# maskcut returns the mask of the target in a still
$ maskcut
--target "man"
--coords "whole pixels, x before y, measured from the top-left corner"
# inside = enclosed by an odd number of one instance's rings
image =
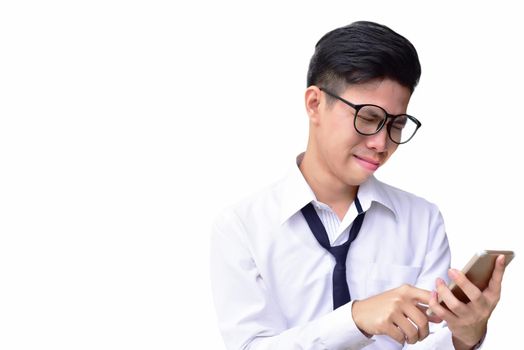
[[[476,349],[485,337],[488,318],[499,300],[504,264],[503,257],[499,257],[489,287],[481,293],[460,271],[449,270],[450,254],[442,218],[437,207],[423,199],[380,182],[372,175],[399,147],[413,137],[421,124],[416,118],[406,114],[409,101],[420,76],[421,70],[416,50],[408,40],[384,26],[369,22],[357,22],[327,33],[317,44],[309,67],[305,103],[309,119],[309,137],[306,152],[300,155],[287,177],[226,211],[216,222],[212,234],[211,272],[214,296],[220,327],[228,349]],[[465,305],[457,300],[446,286],[448,276],[458,284],[472,301]],[[449,310],[437,303],[437,293],[444,300]],[[427,304],[434,314],[431,318],[426,315]]]

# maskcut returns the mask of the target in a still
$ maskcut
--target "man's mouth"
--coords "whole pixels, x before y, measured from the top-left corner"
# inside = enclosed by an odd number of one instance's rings
[[[357,160],[362,167],[371,171],[374,171],[378,169],[380,165],[380,161],[373,159],[374,158],[365,157],[354,155]]]

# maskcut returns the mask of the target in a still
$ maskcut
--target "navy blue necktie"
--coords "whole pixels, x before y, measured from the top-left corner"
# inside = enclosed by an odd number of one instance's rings
[[[359,232],[364,219],[365,213],[363,211],[358,198],[355,198],[355,204],[359,213],[357,217],[354,221],[350,230],[348,240],[341,245],[331,247],[327,233],[312,203],[307,204],[301,211],[315,237],[321,246],[330,252],[335,258],[336,262],[333,273],[333,310],[349,302],[351,299],[346,277],[346,261],[349,248],[351,244],[357,236]]]

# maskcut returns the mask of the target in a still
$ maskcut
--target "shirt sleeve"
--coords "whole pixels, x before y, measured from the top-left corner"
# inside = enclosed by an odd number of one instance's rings
[[[248,349],[253,350],[271,349],[276,350],[302,349],[307,350],[320,349],[347,350],[360,349],[375,341],[363,335],[353,322],[351,311],[352,303],[347,304],[317,319],[300,326],[291,328],[287,327],[286,321],[258,269],[246,241],[244,228],[238,217],[232,211],[216,221],[212,230],[210,268],[214,301],[220,330],[228,350]]]
[[[443,279],[447,282],[449,281],[447,274],[450,264],[451,256],[443,218],[441,214],[436,206],[432,206],[432,213],[429,224],[429,232],[427,248],[422,270],[417,280],[416,287],[428,290],[434,290],[436,278],[439,277]],[[438,324],[430,324],[430,335],[421,342],[411,345],[406,345],[404,349],[414,350],[431,349],[453,350],[452,335],[445,322]]]
[[[428,247],[422,271],[417,280],[417,287],[429,290],[435,290],[435,278],[439,277],[449,283],[449,279],[447,272],[450,266],[451,256],[443,218],[437,207],[433,207],[434,214],[430,221],[430,226],[428,243]],[[455,350],[452,341],[452,334],[444,321],[440,324],[430,324],[430,335],[421,342],[411,345],[406,345],[404,349],[415,350],[430,349]],[[480,349],[484,341],[485,335],[474,348],[475,349]]]
[[[435,290],[435,283],[438,276],[448,283],[449,279],[447,272],[450,267],[451,259],[451,255],[443,218],[437,207],[433,205],[432,212],[429,224],[427,243],[425,254],[421,271],[417,279],[416,286],[419,288],[429,290]]]

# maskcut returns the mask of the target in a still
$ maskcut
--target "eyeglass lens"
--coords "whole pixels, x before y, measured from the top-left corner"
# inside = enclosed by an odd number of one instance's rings
[[[378,107],[366,105],[359,110],[355,120],[355,127],[359,133],[366,135],[372,135],[378,132],[383,127],[387,117],[385,111]],[[389,123],[386,126],[389,135],[394,142],[401,143],[408,141],[414,134],[417,128],[417,124],[405,115],[401,115],[387,121]]]

